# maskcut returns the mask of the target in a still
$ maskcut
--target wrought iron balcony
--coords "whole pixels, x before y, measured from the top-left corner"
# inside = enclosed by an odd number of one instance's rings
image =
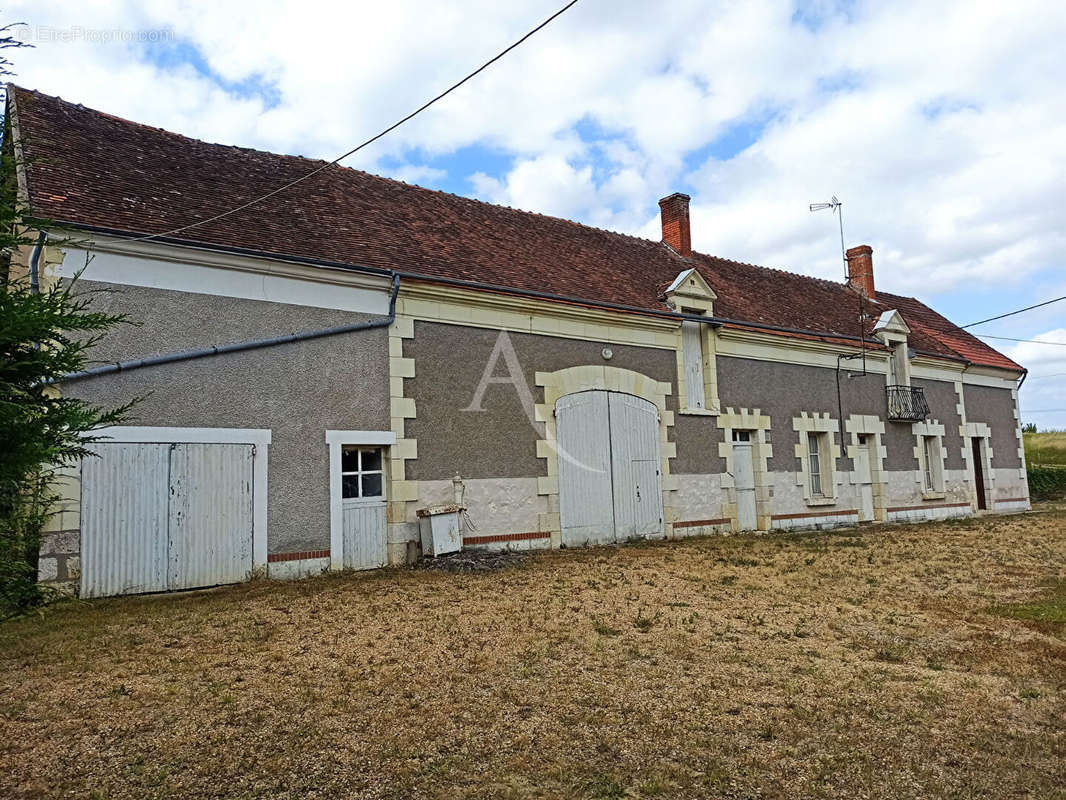
[[[922,421],[928,417],[930,410],[922,388],[902,385],[888,385],[887,390],[888,417],[889,421]]]

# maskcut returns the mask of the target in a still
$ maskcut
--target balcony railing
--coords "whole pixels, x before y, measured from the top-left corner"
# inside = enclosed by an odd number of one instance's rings
[[[928,417],[930,410],[922,388],[902,385],[887,385],[888,419],[892,421],[922,421]]]

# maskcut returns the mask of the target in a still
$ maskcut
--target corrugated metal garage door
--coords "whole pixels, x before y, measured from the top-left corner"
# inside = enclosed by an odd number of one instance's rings
[[[92,448],[99,456],[84,459],[82,468],[81,543],[81,597],[94,597],[160,591],[167,589],[167,555],[169,444],[100,444]]]
[[[96,457],[84,459],[82,475],[82,559],[81,596],[90,597],[192,588],[246,580],[252,571],[252,445],[230,444],[135,444],[95,444]]]
[[[252,446],[232,444],[174,444],[170,453],[168,589],[178,589],[238,582],[249,578],[252,568]]]
[[[565,396],[556,403],[556,424],[559,449],[559,493],[562,541],[569,546],[600,544],[640,536],[656,536],[663,531],[658,409],[652,403],[633,395],[595,390]]]

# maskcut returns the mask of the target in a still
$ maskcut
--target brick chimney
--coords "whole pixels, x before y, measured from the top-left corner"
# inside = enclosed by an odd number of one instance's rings
[[[682,193],[675,193],[660,200],[662,232],[662,240],[682,256],[687,258],[692,256],[690,229],[689,210],[690,196]]]
[[[850,248],[846,252],[846,256],[848,268],[848,284],[868,298],[873,299],[875,295],[874,279],[872,259],[872,248],[866,244]]]

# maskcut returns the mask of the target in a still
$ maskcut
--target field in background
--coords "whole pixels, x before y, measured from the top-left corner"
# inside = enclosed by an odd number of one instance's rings
[[[1066,499],[1066,432],[1024,433],[1026,462],[1030,492],[1034,500],[1057,500]]]
[[[65,604],[32,618],[0,624],[0,796],[7,798],[572,798],[795,798],[1066,797],[1066,510],[1038,514],[805,534],[726,537],[538,554],[521,567],[471,575],[404,569],[331,576],[290,584],[262,582],[210,592]]]
[[[1023,434],[1026,455],[1027,465],[1059,465],[1066,466],[1066,431],[1052,432],[1028,433]]]

